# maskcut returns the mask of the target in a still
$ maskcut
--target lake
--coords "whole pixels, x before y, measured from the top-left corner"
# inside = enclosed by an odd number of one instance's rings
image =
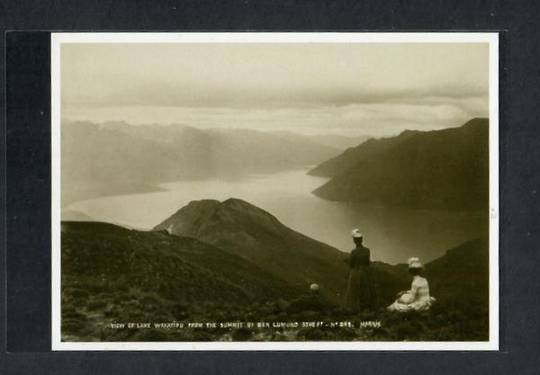
[[[242,179],[230,180],[217,179],[175,182],[160,185],[165,191],[104,197],[76,202],[62,208],[65,212],[76,211],[99,221],[105,221],[140,229],[150,229],[193,200],[206,199],[224,200],[231,197],[243,199],[271,213],[286,225],[306,235],[348,252],[354,247],[349,234],[353,228],[359,228],[364,235],[364,244],[371,249],[373,259],[393,263],[405,263],[408,257],[417,256],[427,262],[442,255],[446,250],[467,240],[475,238],[487,230],[487,212],[455,212],[409,209],[362,204],[353,204],[326,201],[310,193],[325,182],[326,178],[308,176],[305,170],[295,170],[264,175],[253,175]]]

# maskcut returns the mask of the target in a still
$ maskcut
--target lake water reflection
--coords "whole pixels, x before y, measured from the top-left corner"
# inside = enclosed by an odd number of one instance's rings
[[[201,180],[161,184],[166,191],[105,197],[77,202],[65,207],[65,211],[77,211],[100,221],[105,221],[142,229],[150,229],[192,200],[213,199],[223,200],[232,197],[243,199],[270,212],[286,225],[306,235],[348,252],[353,248],[350,234],[351,228],[358,228],[365,234],[365,243],[371,250],[373,259],[393,263],[404,263],[409,256],[418,256],[426,262],[443,254],[445,250],[487,232],[488,217],[486,212],[469,213],[426,210],[417,210],[361,204],[350,204],[323,200],[310,193],[327,179],[305,175],[307,170],[295,170],[265,175],[254,175],[243,179],[231,180]]]

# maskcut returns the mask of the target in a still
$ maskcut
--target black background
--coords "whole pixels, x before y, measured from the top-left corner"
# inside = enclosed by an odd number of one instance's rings
[[[129,1],[0,1],[0,24],[5,32],[1,45],[3,80],[0,90],[6,127],[1,128],[3,143],[1,184],[2,200],[2,265],[6,278],[2,278],[0,310],[3,317],[0,332],[0,373],[143,374],[158,372],[252,374],[342,373],[465,374],[501,373],[540,374],[539,250],[538,231],[540,227],[537,201],[540,140],[538,106],[540,102],[540,28],[538,24],[540,5],[534,2],[454,1],[362,1]],[[88,352],[50,352],[50,74],[49,31],[235,31],[500,31],[500,268],[501,352]]]

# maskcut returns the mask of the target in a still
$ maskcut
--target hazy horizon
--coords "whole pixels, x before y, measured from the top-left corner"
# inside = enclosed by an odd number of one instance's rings
[[[394,135],[406,129],[429,130],[460,126],[472,117],[488,117],[488,44],[417,43],[411,44],[118,44],[62,44],[61,64],[62,120],[100,122],[123,121],[129,124],[179,124],[196,128],[236,128],[266,131],[289,131],[302,134],[337,134],[349,136],[367,135],[377,137]]]

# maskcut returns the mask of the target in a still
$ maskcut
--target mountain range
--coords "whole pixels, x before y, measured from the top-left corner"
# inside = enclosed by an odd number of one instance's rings
[[[87,122],[65,122],[62,126],[62,204],[92,197],[123,193],[159,190],[156,186],[160,183],[188,179],[215,178],[235,178],[255,173],[265,173],[297,168],[307,168],[339,153],[341,149],[326,145],[309,136],[283,134],[278,132],[264,132],[242,129],[207,129],[203,130],[181,125],[130,125],[122,122],[98,124]]]
[[[405,131],[395,137],[379,139],[371,139],[338,155],[320,164],[309,172],[311,175],[331,177],[329,181],[314,191],[315,195],[328,200],[355,202],[365,202],[414,208],[462,210],[479,210],[488,208],[489,192],[489,124],[487,119],[475,118],[460,127],[434,131]]]

